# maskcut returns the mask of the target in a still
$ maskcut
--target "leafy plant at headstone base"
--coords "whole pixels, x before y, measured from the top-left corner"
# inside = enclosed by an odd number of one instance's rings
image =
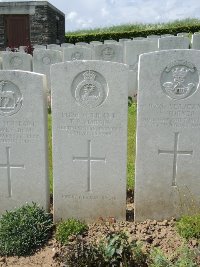
[[[72,243],[67,245],[66,258],[66,260],[65,265],[69,267],[105,267],[109,266],[105,263],[103,256],[99,250],[97,246],[87,242],[85,240],[77,238],[75,242]]]
[[[5,255],[10,256],[14,255],[19,256],[29,255],[35,252],[37,248],[41,247],[51,236],[52,225],[53,227],[52,219],[52,215],[48,214],[36,204],[34,203],[31,205],[27,204],[19,208],[12,211],[8,211],[0,217],[0,255],[4,256]]]
[[[115,233],[109,233],[106,238],[103,242],[100,242],[99,249],[100,250],[105,262],[107,265],[105,266],[114,266],[118,267],[122,266],[127,267],[132,266],[136,267],[140,267],[147,266],[146,262],[147,258],[146,254],[142,251],[141,245],[137,245],[136,241],[129,242],[128,237],[124,232],[119,232]]]
[[[68,242],[68,240],[69,236],[74,235],[78,235],[82,234],[88,230],[88,226],[84,223],[79,221],[80,220],[73,219],[69,219],[63,222],[59,223],[56,229],[56,238],[62,245],[66,245]]]
[[[195,253],[189,249],[186,245],[184,245],[174,252],[174,256],[173,254],[169,259],[159,248],[155,248],[150,252],[149,259],[149,267],[198,267],[198,265],[195,261]]]
[[[189,215],[182,216],[182,217],[176,224],[176,228],[179,234],[183,237],[188,240],[188,239],[193,238],[200,239],[200,214],[195,214],[197,215],[187,216]]]
[[[106,238],[100,241],[99,245],[87,243],[84,239],[77,238],[76,243],[69,243],[67,247],[67,256],[66,265],[70,267],[147,267],[147,256],[142,250],[141,245],[139,245],[135,242],[129,242],[126,234],[122,232],[116,233],[109,233]]]
[[[174,267],[171,262],[167,258],[162,251],[158,248],[154,248],[151,252],[149,258],[150,258],[150,262],[149,266],[152,267]]]

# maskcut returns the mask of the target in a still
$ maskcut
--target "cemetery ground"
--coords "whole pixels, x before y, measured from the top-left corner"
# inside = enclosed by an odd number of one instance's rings
[[[191,267],[200,266],[200,247],[199,243],[200,233],[200,216],[196,216],[196,221],[191,221],[185,218],[177,228],[177,222],[173,219],[160,222],[147,220],[141,223],[134,223],[133,219],[134,199],[133,191],[134,185],[134,173],[136,129],[136,104],[130,104],[128,115],[128,155],[127,178],[127,221],[116,222],[114,217],[106,220],[100,219],[94,223],[86,225],[82,224],[74,226],[72,225],[69,232],[75,234],[69,235],[68,239],[63,239],[66,234],[65,230],[61,230],[58,237],[58,229],[56,233],[56,226],[53,227],[53,234],[49,241],[42,248],[37,250],[35,254],[22,257],[12,257],[0,256],[0,266],[36,266],[48,267],[51,266],[71,266],[75,267],[88,266],[95,267],[100,266],[104,267],[115,266],[119,266],[129,267],[133,266],[140,267],[144,266],[159,267]],[[49,114],[49,155],[50,177],[50,189],[52,194],[52,168],[51,125],[51,114]],[[104,240],[104,246],[100,254],[97,248],[100,248],[101,240]],[[130,256],[129,251],[132,251],[133,255],[132,261],[126,261]],[[70,256],[75,262],[65,262]],[[180,236],[177,229],[182,230],[182,236]],[[78,254],[81,260],[76,262]],[[51,213],[53,207],[51,197]],[[122,234],[126,232],[127,238]]]

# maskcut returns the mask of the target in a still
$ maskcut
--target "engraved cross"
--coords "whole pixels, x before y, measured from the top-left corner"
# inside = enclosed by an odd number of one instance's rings
[[[7,162],[4,164],[0,164],[0,168],[6,168],[7,170],[8,186],[8,195],[10,199],[12,196],[12,191],[11,176],[11,169],[14,168],[14,169],[19,168],[23,168],[24,170],[25,166],[24,165],[20,165],[12,164],[10,162],[10,147],[6,147],[6,152]]]
[[[177,159],[178,155],[192,155],[193,153],[193,151],[179,151],[178,149],[179,133],[177,132],[175,132],[174,149],[172,150],[160,150],[159,148],[158,153],[159,154],[172,154],[173,156],[173,173],[172,186],[176,186],[176,182],[177,168]]]
[[[90,192],[91,190],[91,163],[94,162],[106,162],[106,158],[102,158],[94,157],[91,156],[91,140],[88,140],[88,142],[87,157],[73,157],[73,161],[83,161],[87,162],[87,177],[88,183],[87,188],[87,192]]]

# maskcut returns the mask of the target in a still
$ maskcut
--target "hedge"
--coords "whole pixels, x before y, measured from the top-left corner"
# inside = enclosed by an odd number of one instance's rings
[[[154,35],[171,34],[176,35],[177,33],[184,32],[192,33],[200,31],[200,24],[194,24],[196,25],[188,26],[182,26],[170,27],[153,29],[141,30],[140,31],[136,30],[132,31],[116,32],[108,32],[92,33],[68,35],[65,36],[65,42],[68,43],[85,42],[98,41],[102,41],[110,39],[117,40],[117,41],[121,38],[143,37],[147,37],[149,35]]]

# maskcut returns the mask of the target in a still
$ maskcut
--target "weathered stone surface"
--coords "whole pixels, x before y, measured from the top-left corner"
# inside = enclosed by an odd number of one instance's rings
[[[138,63],[139,55],[145,53],[157,50],[157,46],[155,42],[149,41],[147,39],[143,40],[137,40],[129,41],[124,43],[124,63],[129,65],[130,70],[129,75],[129,93],[128,91],[129,96],[136,100],[138,84],[137,78],[138,76]]]
[[[57,44],[49,44],[48,46],[47,44],[47,49],[49,49],[61,51],[61,46]]]
[[[0,140],[0,214],[6,211],[23,205],[23,204],[35,202],[39,204],[47,210],[49,209],[49,190],[48,171],[47,118],[46,97],[46,80],[44,75],[27,72],[15,71],[0,71],[0,78]]]
[[[94,59],[99,60],[110,61],[122,63],[123,61],[123,46],[119,44],[109,43],[111,44],[106,44],[98,45],[94,46]]]
[[[32,56],[26,53],[16,52],[2,52],[2,66],[4,70],[17,70],[32,71]]]
[[[165,37],[161,38],[158,40],[158,44],[159,50],[177,49],[189,49],[190,43],[190,39],[187,37],[175,36],[171,36],[173,37]]]
[[[192,49],[195,49],[200,50],[200,34],[198,31],[196,34],[195,32],[192,36]]]
[[[90,61],[74,61],[53,65],[51,69],[52,77],[52,110],[54,111],[52,115],[53,138],[54,178],[54,220],[59,221],[60,219],[75,218],[91,221],[98,219],[100,217],[114,217],[118,219],[125,219],[126,207],[126,178],[127,136],[127,100],[128,96],[127,92],[128,68],[126,65],[110,62]]]
[[[182,214],[195,213],[199,206],[200,178],[199,174],[200,170],[199,160],[200,156],[200,109],[199,100],[200,96],[199,79],[200,63],[199,59],[200,55],[200,51],[196,50],[172,50],[156,52],[141,55],[139,64],[140,68],[139,75],[137,137],[135,194],[135,220],[140,221],[151,219],[161,220],[173,217],[178,217]]]
[[[38,50],[34,50],[33,55],[33,71],[39,73],[45,74],[47,78],[47,81],[48,91],[51,91],[50,71],[50,66],[53,64],[58,63],[62,61],[62,52],[54,50],[46,49],[47,50],[39,49]]]
[[[93,52],[91,48],[79,46],[75,46],[73,47],[68,47],[63,49],[63,60],[65,61],[82,60],[91,60],[93,56]]]

